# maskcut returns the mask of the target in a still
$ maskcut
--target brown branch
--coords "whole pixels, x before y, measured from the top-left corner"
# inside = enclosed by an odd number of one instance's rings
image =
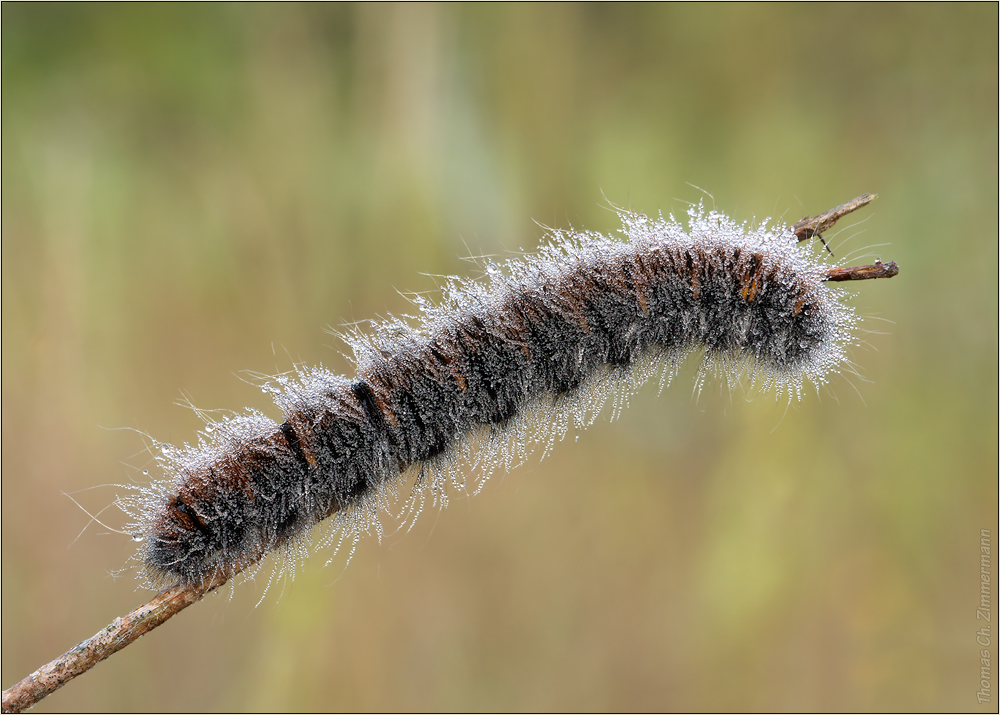
[[[3,691],[2,708],[5,713],[22,712],[67,683],[161,624],[211,591],[223,585],[229,578],[220,575],[209,581],[196,585],[177,585],[162,591],[145,604],[123,618],[119,618],[90,638],[82,642],[63,655],[40,668],[10,688]]]
[[[826,245],[822,238],[822,233],[834,226],[839,218],[865,206],[876,198],[878,194],[865,194],[846,203],[813,217],[805,217],[792,226],[791,230],[797,237],[801,241],[814,237],[819,238]]]
[[[826,273],[825,281],[865,280],[892,277],[898,274],[899,270],[895,262],[882,263],[879,259],[875,264],[855,267],[843,267],[830,269]]]
[[[819,239],[831,254],[833,254],[822,237],[823,232],[833,227],[840,218],[865,206],[877,198],[877,194],[865,194],[814,217],[805,217],[790,228],[800,242],[814,237]],[[895,262],[883,263],[878,259],[874,265],[834,268],[827,271],[824,280],[829,282],[856,280],[865,280],[894,277],[900,270]]]

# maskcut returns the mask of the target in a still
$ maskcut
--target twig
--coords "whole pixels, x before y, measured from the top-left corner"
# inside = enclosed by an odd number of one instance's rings
[[[226,582],[228,578],[220,575],[210,581],[196,585],[177,585],[162,591],[145,604],[123,618],[119,618],[90,638],[82,642],[63,655],[40,668],[10,688],[3,691],[2,708],[4,713],[16,713],[24,711],[71,680],[128,645]]]
[[[813,217],[805,217],[792,226],[792,231],[797,237],[800,242],[813,237],[819,238],[824,245],[829,249],[822,237],[822,233],[835,225],[838,219],[865,206],[872,201],[877,198],[877,194],[865,194],[848,202]]]
[[[833,227],[840,218],[865,206],[877,198],[877,194],[866,194],[813,217],[805,217],[791,227],[792,232],[800,242],[814,237],[819,239],[832,255],[832,251],[823,239],[822,233]],[[878,259],[874,265],[835,268],[827,271],[824,280],[832,282],[854,280],[864,280],[893,277],[899,273],[897,264],[893,262],[883,263]]]
[[[898,274],[899,270],[895,262],[882,263],[879,259],[875,264],[855,267],[843,267],[830,269],[826,273],[825,281],[836,281],[863,280],[892,277]]]

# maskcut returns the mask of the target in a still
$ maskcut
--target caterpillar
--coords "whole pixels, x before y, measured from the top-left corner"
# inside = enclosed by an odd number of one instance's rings
[[[208,423],[195,445],[154,445],[166,477],[124,500],[143,572],[151,585],[202,583],[249,569],[274,550],[305,557],[313,527],[331,518],[331,530],[322,544],[380,526],[378,514],[407,475],[417,475],[406,507],[415,517],[427,500],[444,505],[450,488],[464,488],[467,467],[478,474],[479,486],[496,466],[510,467],[541,442],[547,449],[574,424],[587,427],[610,398],[619,409],[622,399],[656,375],[667,385],[686,356],[701,352],[698,385],[710,374],[720,374],[731,384],[747,376],[755,387],[800,399],[804,384],[820,386],[845,366],[860,318],[828,281],[896,275],[895,264],[830,269],[815,249],[799,245],[875,197],[868,195],[791,227],[779,224],[751,227],[699,206],[690,210],[687,230],[672,217],[655,219],[620,209],[621,237],[554,229],[539,252],[486,266],[485,281],[446,278],[439,301],[415,300],[422,314],[374,323],[370,334],[356,328],[344,336],[355,355],[356,375],[350,378],[305,365],[264,385],[284,414],[280,424],[254,410]]]

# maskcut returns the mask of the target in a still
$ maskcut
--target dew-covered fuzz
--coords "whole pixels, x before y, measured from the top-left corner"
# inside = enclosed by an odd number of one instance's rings
[[[417,479],[400,518],[413,518],[427,503],[446,504],[449,489],[464,488],[467,474],[477,487],[497,467],[510,468],[540,443],[546,450],[573,424],[588,426],[610,398],[618,410],[627,396],[656,374],[665,385],[690,352],[703,355],[698,381],[719,373],[731,384],[747,377],[753,386],[797,397],[806,381],[819,386],[845,363],[845,351],[858,320],[839,292],[822,281],[827,267],[784,226],[751,228],[700,208],[690,211],[689,231],[673,220],[622,212],[622,238],[554,230],[549,244],[536,253],[487,267],[484,281],[447,278],[438,303],[417,299],[422,316],[376,323],[369,334],[357,330],[345,337],[356,354],[356,377],[337,376],[320,367],[298,367],[295,377],[276,377],[267,388],[284,414],[281,425],[255,411],[211,423],[195,446],[156,445],[166,478],[127,499],[144,573],[151,584],[196,583],[221,573],[230,576],[256,563],[272,550],[286,551],[285,566],[308,554],[311,528],[330,517],[330,530],[320,543],[350,541],[371,527],[382,533],[378,518],[409,472]]]

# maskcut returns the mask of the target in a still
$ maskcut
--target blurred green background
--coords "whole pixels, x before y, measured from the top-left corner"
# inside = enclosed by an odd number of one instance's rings
[[[241,371],[278,373],[301,361],[351,373],[342,343],[323,329],[391,313],[414,312],[400,292],[433,291],[438,274],[480,275],[470,256],[508,256],[544,241],[543,225],[613,231],[619,223],[608,203],[679,215],[702,198],[740,220],[799,219],[871,190],[881,198],[831,236],[838,254],[898,261],[899,278],[850,287],[867,332],[851,356],[858,370],[792,404],[712,385],[695,396],[692,364],[660,395],[648,384],[618,421],[598,423],[512,473],[494,475],[480,495],[425,514],[412,532],[363,539],[352,561],[316,555],[254,608],[271,572],[197,605],[43,702],[37,711],[440,710],[975,710],[979,676],[979,531],[997,529],[998,407],[998,14],[997,5],[350,5],[5,5],[2,9],[2,619],[4,688],[147,599],[129,573],[114,579],[134,549],[129,539],[92,525],[64,491],[95,513],[112,502],[123,484],[156,476],[143,432],[174,444],[193,439],[202,422],[178,403],[188,397],[201,408],[275,408]],[[111,508],[102,515],[119,527],[125,519]]]

